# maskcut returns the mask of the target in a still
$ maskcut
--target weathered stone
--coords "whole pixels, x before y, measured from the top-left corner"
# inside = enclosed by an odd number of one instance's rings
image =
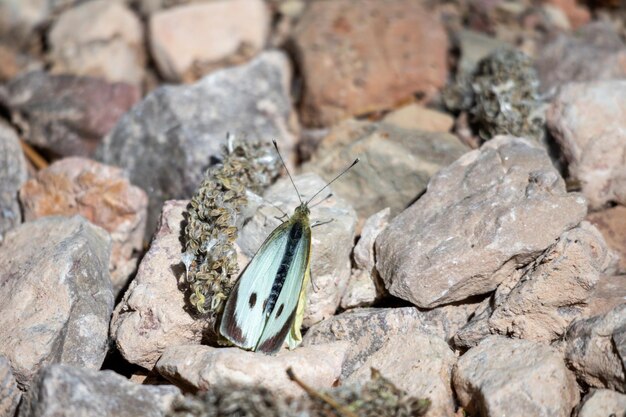
[[[561,88],[558,94],[553,101],[547,115],[548,126],[567,160],[569,173],[572,178],[579,181],[584,195],[588,198],[590,207],[596,209],[600,208],[611,202],[626,203],[626,81],[602,81],[587,83],[571,83]]]
[[[5,417],[12,417],[16,415],[16,411],[22,395],[21,391],[19,390],[15,379],[11,370],[11,366],[9,362],[5,357],[0,355],[0,416]]]
[[[562,10],[566,16],[572,28],[575,29],[588,23],[591,19],[591,13],[586,7],[574,0],[547,0],[546,3]]]
[[[243,62],[255,55],[263,48],[270,29],[270,13],[265,3],[261,0],[219,0],[209,2],[184,5],[159,11],[150,16],[149,27],[151,51],[160,72],[165,78],[174,81],[192,81],[213,70],[218,68]]]
[[[0,123],[0,244],[2,244],[4,234],[21,223],[22,217],[18,200],[18,191],[27,178],[27,173],[26,162],[20,146],[19,138],[14,130],[7,123]]]
[[[446,55],[448,44],[446,32],[436,13],[426,8],[423,3],[406,0],[397,0],[381,3],[376,0],[363,0],[355,8],[351,0],[337,0],[330,2],[313,2],[308,5],[294,30],[295,46],[303,75],[305,88],[301,114],[304,124],[318,126],[331,125],[340,120],[351,116],[394,107],[419,92],[430,98],[445,84],[447,75]]]
[[[341,180],[332,185],[338,195],[350,201],[362,220],[387,207],[391,210],[390,214],[392,218],[423,193],[430,177],[462,155],[468,150],[457,138],[449,134],[402,129],[386,123],[371,123],[349,120],[334,128],[323,141],[309,164],[305,164],[304,168],[319,173],[325,180],[330,180],[358,156],[363,161],[348,172]]]
[[[601,315],[606,313],[618,305],[623,304],[626,299],[626,275],[602,275],[599,280],[587,302],[587,307],[585,311],[585,317],[591,317]]]
[[[429,132],[450,132],[454,123],[454,119],[448,114],[413,103],[409,105],[399,108],[387,114],[383,119],[384,122],[404,129],[419,130]]]
[[[144,63],[145,59],[143,29],[140,21],[123,2],[99,0],[82,3],[61,13],[49,32],[50,56],[52,63],[52,71],[56,73],[68,73],[76,75],[86,75],[104,78],[110,81],[120,81],[139,86],[144,78]]]
[[[619,259],[617,272],[622,273],[626,273],[626,207],[622,206],[615,206],[601,211],[588,214],[587,220],[597,227],[603,235],[609,247],[619,255]]]
[[[356,214],[348,202],[340,198],[332,197],[311,208],[310,220],[324,222],[333,220],[329,223],[312,228],[311,269],[311,282],[308,289],[304,320],[303,325],[308,327],[334,314],[345,290],[350,276],[350,254],[354,240],[356,221]],[[290,215],[300,201],[289,179],[285,178],[268,188],[263,199],[272,205],[262,205],[244,227],[238,239],[238,244],[246,255],[252,257],[267,237],[281,222],[275,217],[282,215],[272,204]],[[304,174],[293,178],[301,195],[302,201],[306,201],[327,184],[315,174]],[[323,193],[316,201],[323,199],[325,195]]]
[[[37,173],[35,177],[27,181],[20,190],[20,197],[26,222],[39,218],[52,215],[69,216],[80,214],[94,224],[103,228],[110,233],[112,242],[110,264],[111,281],[116,294],[125,286],[129,276],[134,272],[137,262],[137,253],[142,252],[147,212],[147,195],[143,190],[130,184],[121,169],[104,165],[88,159],[75,157],[59,160]]]
[[[138,88],[124,83],[110,83],[104,80],[90,77],[80,77],[69,75],[51,75],[45,72],[37,71],[24,74],[13,80],[0,90],[0,101],[10,111],[13,123],[20,127],[27,142],[62,156],[71,155],[91,155],[101,140],[115,125],[120,117],[140,99],[140,92]]]
[[[586,215],[586,201],[581,195],[566,193],[564,181],[553,167],[548,156],[542,148],[524,139],[501,136],[489,141],[479,149],[466,154],[431,178],[426,193],[415,203],[394,219],[376,240],[377,268],[389,292],[420,307],[429,308],[490,292],[522,266],[527,265],[557,239],[562,232],[578,224]]]
[[[579,400],[578,388],[574,377],[566,367],[560,355],[550,347],[525,340],[513,340],[497,336],[491,336],[467,352],[459,359],[453,373],[453,383],[460,403],[468,412],[486,417],[504,416],[519,417],[535,416],[540,417],[569,417],[572,410]]]
[[[334,343],[330,344],[298,348],[292,351],[284,350],[273,356],[269,356],[236,348],[216,348],[200,345],[177,346],[166,349],[155,367],[159,373],[168,379],[184,388],[205,390],[226,384],[262,386],[280,395],[297,396],[302,395],[302,389],[288,378],[286,371],[289,367],[293,368],[299,377],[316,389],[330,388],[337,379],[341,371],[341,365],[348,347],[346,343]]]
[[[578,378],[593,387],[606,388],[626,392],[626,368],[620,355],[620,346],[615,343],[614,337],[617,332],[617,339],[626,326],[626,304],[621,304],[605,314],[574,322],[569,328],[565,336],[566,348],[565,352],[567,364],[575,371]],[[622,345],[622,352],[626,352],[626,345]],[[622,343],[626,343],[625,337]]]
[[[290,71],[286,56],[279,52],[267,52],[245,65],[213,72],[195,84],[186,86],[164,86],[156,89],[130,111],[104,140],[97,152],[98,158],[108,164],[121,166],[129,172],[130,181],[148,192],[150,200],[147,231],[148,237],[154,231],[162,204],[168,198],[189,198],[200,183],[213,155],[218,156],[221,145],[225,143],[227,132],[246,134],[249,140],[265,140],[276,139],[287,157],[293,149],[295,140],[292,134],[290,123],[292,115],[291,99],[289,95]]]
[[[366,382],[369,378],[371,369],[376,369],[399,388],[416,398],[427,398],[432,402],[425,417],[445,417],[452,416],[455,410],[454,397],[451,385],[451,378],[452,368],[456,361],[456,356],[445,342],[439,337],[425,333],[413,332],[408,334],[397,334],[389,337],[377,351],[367,358],[364,364],[341,382],[345,384]]]
[[[182,393],[174,386],[150,386],[133,383],[112,371],[100,371],[63,365],[52,365],[43,369],[38,375],[34,388],[27,393],[20,408],[20,417],[92,417],[107,416],[130,417],[142,416],[149,417],[165,417],[168,413],[171,405]]]
[[[199,318],[195,318],[186,311],[185,293],[179,288],[178,283],[185,279],[185,268],[181,260],[183,246],[180,240],[182,226],[184,219],[183,214],[187,207],[188,201],[169,201],[164,204],[160,225],[147,252],[140,263],[137,273],[121,301],[116,307],[111,322],[111,335],[118,349],[127,361],[151,370],[167,346],[195,343],[199,344],[202,338],[202,333],[209,323]]]
[[[113,296],[108,269],[110,242],[107,232],[79,216],[70,218],[50,217],[23,224],[7,234],[3,245],[0,249],[0,351],[11,363],[15,377],[22,388],[28,386],[31,379],[38,369],[50,363],[61,363],[91,368],[100,368],[107,350],[108,323],[113,307]]]
[[[618,79],[626,77],[626,47],[618,32],[605,22],[597,21],[583,27],[573,34],[560,34],[552,40],[544,43],[538,54],[535,64],[537,68],[543,91],[549,91],[570,82],[579,82],[612,79]]]
[[[597,389],[591,391],[583,400],[577,413],[576,412],[576,417],[605,417],[609,416],[621,417],[624,415],[626,408],[626,395],[618,393],[614,391],[601,389]]]

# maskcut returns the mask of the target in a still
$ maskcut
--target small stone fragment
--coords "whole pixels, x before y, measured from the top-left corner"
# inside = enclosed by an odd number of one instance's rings
[[[10,363],[5,357],[0,355],[0,416],[7,417],[12,417],[16,415],[16,411],[22,395],[21,391],[19,390],[15,379],[12,372]]]
[[[332,219],[332,222],[312,228],[311,269],[311,281],[307,293],[307,303],[305,309],[304,326],[308,327],[334,314],[339,304],[350,277],[350,255],[355,237],[356,214],[348,202],[338,197],[332,197],[311,208],[310,218],[312,223],[316,221],[325,222]],[[290,216],[301,201],[288,178],[284,178],[269,188],[262,197],[273,205],[261,205],[253,217],[244,227],[237,241],[243,252],[251,258],[267,237],[282,222],[275,217],[282,215],[274,206],[278,207]],[[302,201],[306,201],[327,184],[316,174],[303,174],[294,177],[295,184],[301,195]],[[323,199],[327,194],[323,194],[315,199],[314,203]],[[333,189],[342,179],[332,185]]]
[[[571,83],[562,87],[552,103],[547,115],[548,127],[561,149],[568,163],[568,171],[571,178],[579,182],[583,193],[588,198],[591,209],[599,209],[612,202],[626,204],[626,119],[626,80],[600,81],[586,83]]]
[[[51,365],[40,371],[32,389],[26,394],[20,409],[20,417],[89,417],[106,416],[129,417],[165,417],[174,401],[181,396],[180,390],[173,386],[152,386],[136,384],[112,371],[100,371],[64,365]]]
[[[608,416],[623,417],[626,412],[626,395],[614,391],[602,389],[597,389],[591,391],[582,401],[581,405],[575,417],[606,417]]]
[[[506,416],[511,417],[569,417],[574,406],[578,403],[579,397],[578,388],[574,377],[566,367],[560,355],[550,347],[526,340],[513,340],[498,336],[491,336],[461,356],[453,372],[453,383],[460,403],[469,413],[486,417]]]
[[[0,90],[0,101],[10,112],[13,123],[21,128],[25,141],[61,156],[77,155],[84,156],[91,155],[102,139],[115,125],[123,114],[131,108],[140,98],[140,90],[132,85],[118,82],[114,83],[95,78],[70,75],[51,75],[42,71],[28,72],[12,80]]]
[[[492,139],[479,149],[466,154],[431,178],[426,193],[416,202],[393,220],[376,240],[377,268],[390,293],[426,309],[490,292],[518,269],[528,264],[554,242],[562,232],[577,225],[586,215],[586,200],[578,194],[566,194],[565,184],[543,149],[527,140],[512,137],[503,136]]]
[[[600,230],[604,237],[609,247],[619,255],[619,260],[617,268],[617,273],[626,273],[626,207],[618,205],[604,210],[588,214],[587,220]]]
[[[382,3],[376,0],[364,0],[359,2],[359,8],[350,0],[311,2],[301,17],[294,31],[295,46],[305,85],[301,114],[303,124],[311,126],[328,126],[351,116],[391,108],[412,97],[416,93],[422,93],[429,99],[445,84],[447,74],[446,58],[448,45],[446,32],[436,13],[419,2],[408,0],[395,0]]]
[[[256,55],[264,46],[270,29],[270,13],[265,3],[261,0],[220,0],[208,2],[183,5],[163,10],[150,15],[149,28],[151,51],[161,74],[170,81],[194,81],[210,71],[218,68],[242,63]]]
[[[334,343],[329,344],[298,348],[292,351],[284,350],[273,356],[269,356],[236,348],[216,348],[200,345],[185,345],[171,347],[165,350],[156,365],[157,371],[169,380],[187,389],[206,390],[222,385],[233,384],[248,386],[262,386],[279,395],[298,396],[303,392],[294,382],[290,381],[285,370],[289,368],[297,369],[300,377],[316,388],[330,388],[339,376],[347,347],[347,343]]]
[[[61,13],[49,32],[50,56],[52,63],[52,73],[69,73],[75,75],[85,75],[102,78],[115,82],[125,82],[139,87],[144,77],[144,64],[145,58],[142,23],[123,2],[97,0],[84,2]]]
[[[10,361],[16,379],[22,388],[28,387],[33,376],[43,366],[53,363],[60,363],[98,369],[102,364],[108,347],[108,325],[113,306],[113,295],[108,269],[110,246],[108,233],[79,216],[69,218],[49,217],[25,223],[9,232],[0,248],[0,353]]]
[[[624,363],[624,356],[626,356],[626,338],[619,337],[626,327],[626,304],[622,304],[602,315],[576,321],[569,327],[565,337],[566,347],[565,352],[567,364],[575,371],[577,377],[592,387],[611,389],[626,393],[626,373]],[[618,338],[622,341],[621,345],[614,340]]]
[[[2,243],[4,234],[21,223],[22,216],[18,200],[18,191],[27,178],[27,173],[26,162],[20,146],[19,138],[14,130],[7,123],[0,123],[0,246]]]

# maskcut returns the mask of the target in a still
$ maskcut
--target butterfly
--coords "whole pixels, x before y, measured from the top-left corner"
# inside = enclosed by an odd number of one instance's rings
[[[310,223],[310,202],[331,184],[359,162],[358,158],[348,167],[306,201],[302,201],[300,195],[279,151],[276,141],[272,141],[300,200],[300,204],[294,211],[293,215],[271,232],[242,273],[226,302],[219,329],[220,334],[234,345],[244,349],[269,354],[276,354],[286,340],[289,348],[293,349],[302,341],[301,330],[306,298],[306,288],[310,278],[311,240],[311,228],[323,223]]]

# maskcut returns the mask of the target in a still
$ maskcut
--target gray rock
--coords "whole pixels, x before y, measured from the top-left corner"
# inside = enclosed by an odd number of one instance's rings
[[[110,251],[110,239],[106,232],[78,215],[70,218],[49,217],[26,223],[8,233],[0,250],[0,353],[9,359],[15,376],[21,387],[28,386],[31,378],[43,366],[53,363],[60,363],[98,369],[102,364],[107,350],[108,325],[113,306],[113,296],[108,267]]]
[[[626,413],[626,395],[613,391],[601,389],[593,390],[584,398],[578,411],[576,417],[608,417],[612,416],[617,417],[623,417]]]
[[[480,61],[499,49],[511,48],[511,46],[502,40],[491,37],[483,33],[465,29],[454,32],[454,37],[459,49],[460,55],[460,59],[458,64],[457,77],[462,76],[468,76],[472,74]]]
[[[109,416],[124,417],[162,417],[166,416],[173,401],[182,395],[175,386],[149,386],[136,384],[112,371],[100,371],[63,365],[52,365],[43,369],[37,376],[35,388],[27,393],[20,408],[19,417],[105,417]]]
[[[19,139],[15,131],[7,123],[0,123],[0,244],[2,244],[4,234],[9,230],[20,224],[22,219],[20,208],[18,201],[18,191],[21,186],[27,179],[27,173],[26,162],[20,146]]]
[[[19,390],[15,379],[12,373],[10,363],[4,356],[0,356],[0,417],[13,417],[15,414],[22,395],[21,391]]]
[[[451,134],[404,129],[387,123],[371,123],[349,120],[334,128],[324,140],[309,164],[305,164],[304,169],[316,172],[329,181],[342,169],[347,166],[357,157],[361,157],[361,162],[349,171],[342,180],[332,185],[337,194],[350,201],[362,220],[389,206],[392,219],[418,197],[425,189],[429,179],[440,169],[450,164],[468,150],[456,137]]]
[[[467,352],[459,359],[453,373],[453,383],[460,403],[469,413],[489,417],[501,416],[514,417],[569,417],[572,410],[579,400],[578,386],[574,377],[566,367],[560,355],[550,347],[526,340],[513,340],[498,336],[491,336]]]
[[[294,145],[291,122],[293,111],[289,94],[290,72],[288,61],[285,55],[279,52],[266,52],[247,64],[214,72],[192,85],[159,87],[123,117],[110,134],[106,136],[96,153],[98,159],[106,163],[123,167],[129,172],[130,181],[148,192],[150,199],[147,233],[149,237],[154,232],[163,201],[174,198],[189,198],[200,183],[213,155],[218,156],[221,145],[225,143],[227,132],[246,135],[251,140],[269,140],[275,138],[288,156]]]
[[[564,182],[543,149],[527,140],[508,136],[500,136],[489,141],[479,149],[466,154],[431,178],[427,191],[420,199],[392,221],[376,240],[377,268],[389,292],[420,307],[429,308],[490,292],[518,269],[530,263],[559,237],[562,232],[577,225],[586,215],[586,201],[580,194],[567,194]]]
[[[307,301],[303,325],[307,327],[335,314],[350,277],[350,255],[355,237],[356,214],[348,202],[338,197],[332,197],[311,208],[310,218],[312,223],[316,221],[324,222],[332,220],[332,222],[312,228],[311,269],[311,281],[307,294]],[[300,201],[289,179],[285,178],[268,188],[264,195],[264,200],[272,204],[261,205],[254,215],[244,227],[237,241],[244,254],[252,257],[267,237],[281,222],[274,216],[281,216],[280,211],[271,205],[277,206],[290,216]],[[303,174],[293,178],[304,202],[327,183],[315,174]],[[322,200],[330,190],[326,190],[313,202]]]
[[[575,372],[578,378],[590,386],[594,387],[611,389],[626,393],[626,373],[623,359],[625,350],[623,333],[626,326],[626,304],[622,304],[603,315],[576,321],[569,327],[565,336],[565,355],[567,363]]]

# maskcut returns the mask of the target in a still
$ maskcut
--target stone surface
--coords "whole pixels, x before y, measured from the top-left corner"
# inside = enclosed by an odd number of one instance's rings
[[[140,99],[140,92],[138,88],[125,83],[111,83],[101,79],[68,75],[53,75],[40,71],[36,71],[19,76],[0,89],[0,101],[10,112],[13,123],[20,127],[27,142],[60,156],[73,155],[87,156],[91,154],[104,136],[114,127],[120,117]]]
[[[605,417],[609,416],[622,417],[626,411],[626,395],[609,390],[597,389],[599,390],[593,390],[584,398],[578,411],[575,417]]]
[[[349,120],[335,127],[322,142],[310,163],[304,165],[304,169],[316,172],[327,180],[331,180],[339,172],[346,167],[358,156],[362,161],[353,168],[339,181],[332,185],[338,195],[350,201],[362,220],[387,207],[391,209],[390,217],[394,217],[417,198],[426,188],[429,178],[442,168],[450,164],[468,150],[455,136],[445,133],[433,133],[404,129],[385,123],[371,123]]]
[[[579,82],[599,80],[626,78],[626,45],[617,31],[605,22],[599,21],[586,25],[573,34],[560,34],[550,41],[544,43],[537,56],[535,63],[542,84],[541,89],[546,92],[570,82]]]
[[[4,234],[21,223],[22,216],[18,200],[18,191],[21,186],[27,179],[27,167],[25,159],[21,149],[19,139],[15,131],[7,123],[0,123],[0,246],[2,243]]]
[[[617,268],[617,272],[622,273],[626,273],[626,207],[622,206],[616,206],[600,211],[588,214],[587,220],[600,230],[604,237],[609,247],[619,256],[619,260]]]
[[[414,103],[409,105],[399,108],[387,114],[383,119],[384,122],[405,129],[420,130],[430,132],[450,132],[454,123],[454,119],[449,114],[418,105]]]
[[[181,395],[179,390],[172,386],[151,386],[137,384],[112,371],[100,371],[63,365],[52,365],[43,369],[38,375],[35,388],[26,395],[20,409],[20,417],[92,417],[107,416],[130,417],[140,416],[151,417],[166,417],[172,402]]]
[[[181,261],[183,249],[181,241],[181,225],[188,201],[169,201],[164,204],[160,225],[147,252],[140,263],[137,273],[120,303],[116,306],[111,322],[111,336],[115,341],[117,348],[126,360],[151,370],[167,346],[200,343],[203,331],[208,325],[207,320],[196,319],[188,312],[184,293],[177,284],[185,279],[185,268]]]
[[[571,177],[579,182],[583,193],[587,197],[591,208],[598,209],[611,202],[626,204],[626,81],[602,81],[586,83],[571,83],[561,88],[548,110],[547,123],[550,131],[559,145],[568,163],[568,170]]]
[[[591,19],[591,15],[590,11],[586,7],[579,3],[575,0],[547,0],[546,3],[553,6],[557,7],[562,10],[567,17],[572,28],[575,29],[580,27],[588,23]]]
[[[566,347],[565,352],[567,364],[575,371],[578,378],[592,387],[605,388],[626,392],[626,381],[624,361],[626,350],[626,338],[620,339],[622,344],[616,343],[615,339],[619,338],[626,327],[626,302],[602,315],[576,321],[569,327],[565,337]]]
[[[578,224],[586,215],[586,201],[581,195],[566,193],[564,181],[553,167],[547,154],[539,146],[520,138],[501,136],[490,140],[478,150],[469,152],[431,178],[426,193],[415,203],[394,219],[376,240],[377,268],[389,292],[420,307],[429,308],[490,292],[517,269],[529,263],[555,241],[562,232]]]
[[[129,276],[136,268],[138,254],[143,250],[143,239],[146,223],[148,197],[144,191],[132,185],[125,176],[122,170],[83,158],[73,157],[59,160],[37,173],[35,177],[27,181],[20,190],[20,198],[26,222],[39,218],[52,215],[67,216],[79,214],[94,224],[110,232],[112,242],[110,264],[110,272],[114,293],[118,293],[125,285]]]
[[[488,417],[505,416],[569,417],[572,410],[579,400],[578,388],[574,377],[565,366],[560,355],[550,347],[526,340],[513,340],[497,336],[491,336],[467,352],[459,359],[453,373],[453,382],[460,404],[470,413]]]
[[[177,346],[166,349],[156,366],[157,371],[166,378],[184,388],[206,390],[212,387],[231,383],[245,385],[262,386],[276,393],[291,396],[300,396],[303,390],[288,378],[285,370],[291,366],[299,377],[316,389],[330,388],[338,378],[347,347],[346,343],[333,343],[331,344],[297,348],[292,351],[284,350],[273,356],[246,351],[238,348],[216,348],[200,345]]]
[[[470,30],[462,29],[454,33],[454,38],[458,48],[460,56],[457,66],[457,80],[461,78],[470,76],[476,69],[479,62],[499,49],[510,48],[510,45],[503,41],[489,36],[483,33]]]
[[[587,301],[588,305],[585,312],[585,317],[591,317],[599,315],[603,315],[615,307],[626,302],[626,275],[605,275],[601,276],[590,297]]]
[[[52,63],[52,71],[56,73],[66,73],[104,78],[110,81],[121,81],[140,86],[144,76],[144,65],[145,57],[142,23],[123,2],[99,0],[82,3],[61,13],[49,32],[50,56]]]
[[[389,208],[385,208],[367,219],[364,224],[358,241],[353,250],[353,255],[354,267],[347,287],[342,297],[341,306],[344,309],[371,305],[375,300],[384,294],[384,286],[383,286],[375,266],[375,257],[374,246],[376,238],[388,225],[390,210]]]
[[[10,363],[4,356],[0,356],[0,416],[5,417],[11,417],[15,416],[18,405],[22,396],[21,392],[18,388],[17,384],[12,372]]]
[[[452,368],[456,361],[456,356],[446,343],[439,337],[425,333],[414,332],[407,334],[399,334],[389,337],[377,351],[367,358],[364,364],[341,382],[345,384],[356,383],[363,383],[369,380],[371,369],[376,369],[399,388],[416,398],[427,398],[432,402],[425,417],[446,417],[454,415],[455,410],[454,397],[451,385],[451,378]]]
[[[303,123],[307,125],[327,126],[347,117],[390,108],[412,98],[414,93],[422,93],[429,99],[445,84],[447,75],[446,55],[448,44],[446,32],[436,13],[426,8],[423,3],[406,0],[397,0],[381,3],[376,0],[362,0],[357,9],[350,0],[338,0],[330,2],[312,2],[305,10],[294,31],[295,45],[305,84],[301,115]]]
[[[0,249],[0,353],[9,359],[15,376],[21,387],[26,387],[39,368],[51,363],[61,363],[97,369],[102,365],[108,346],[108,324],[113,305],[113,296],[108,269],[110,242],[107,232],[79,216],[69,218],[50,217],[23,224],[6,235],[4,244]]]
[[[210,2],[190,4],[167,9],[151,14],[149,22],[149,35],[151,51],[160,73],[166,78],[172,81],[191,81],[217,68],[242,62],[254,56],[263,48],[270,29],[270,12],[263,0],[219,0]]]
[[[348,202],[338,197],[332,197],[311,208],[310,218],[312,223],[316,221],[324,222],[332,219],[332,222],[312,228],[311,267],[311,280],[308,290],[303,325],[307,327],[333,315],[338,307],[350,276],[350,256],[355,236],[356,214]],[[281,222],[275,216],[282,215],[273,205],[291,215],[300,201],[288,178],[284,178],[267,189],[263,199],[271,204],[262,205],[244,227],[237,241],[245,255],[252,257],[267,237]],[[327,184],[319,176],[310,173],[296,176],[294,180],[304,202]],[[319,201],[327,194],[323,194],[314,201]]]
[[[149,194],[150,201],[147,232],[149,237],[154,230],[164,200],[175,198],[189,198],[200,183],[213,155],[218,156],[221,145],[225,143],[227,132],[246,135],[249,140],[268,140],[275,138],[287,158],[293,149],[295,141],[289,119],[293,116],[289,93],[290,71],[286,56],[279,52],[265,52],[248,64],[214,72],[195,84],[186,86],[164,86],[156,89],[130,111],[104,140],[97,152],[98,159],[108,164],[121,166],[129,172],[131,182],[139,186]]]

